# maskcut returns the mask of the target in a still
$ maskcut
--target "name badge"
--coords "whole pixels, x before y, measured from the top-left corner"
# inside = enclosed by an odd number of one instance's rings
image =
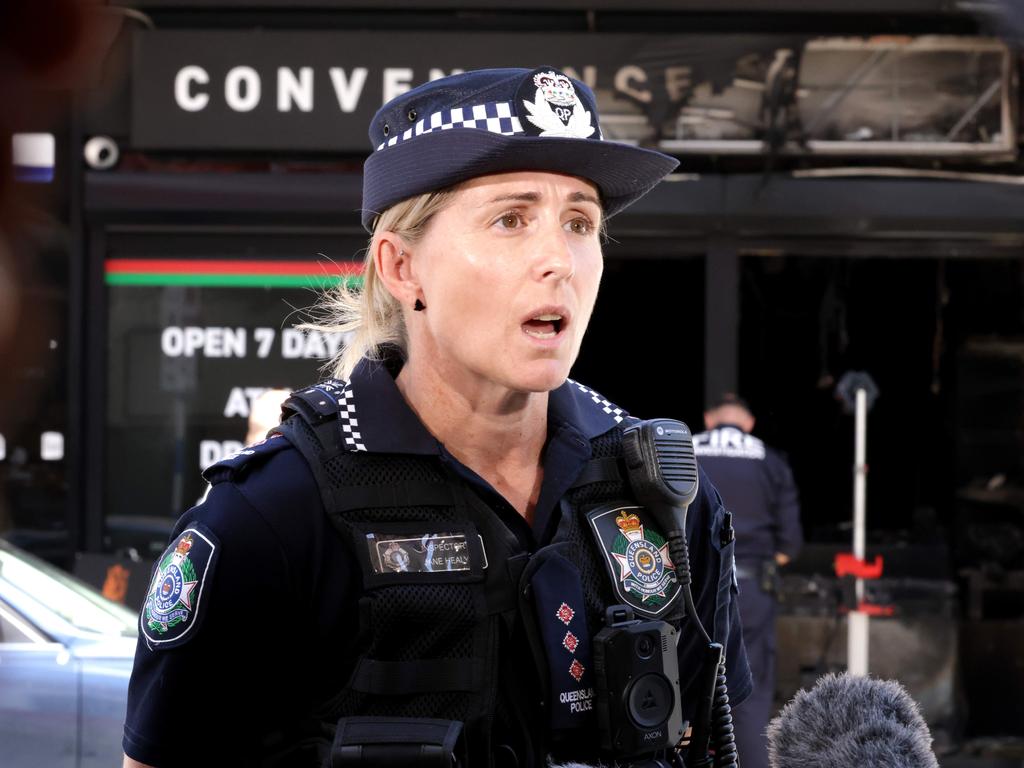
[[[366,533],[371,568],[377,574],[414,573],[431,573],[469,571],[473,569],[471,550],[466,532],[437,532],[415,536],[372,533]],[[482,536],[477,535],[483,557],[483,569],[488,567]]]

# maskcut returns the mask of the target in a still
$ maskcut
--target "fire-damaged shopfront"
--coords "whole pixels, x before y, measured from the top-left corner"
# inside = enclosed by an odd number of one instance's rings
[[[103,585],[115,564],[123,575],[121,597],[137,605],[174,520],[205,494],[201,470],[244,448],[253,405],[270,389],[295,389],[321,376],[320,366],[344,344],[341,336],[295,329],[315,308],[324,288],[357,280],[367,237],[360,224],[361,168],[370,146],[365,127],[384,102],[430,80],[473,68],[552,66],[586,83],[596,93],[605,138],[660,150],[682,160],[677,173],[609,225],[601,298],[573,375],[641,416],[680,418],[699,431],[704,406],[730,390],[741,394],[758,414],[756,435],[787,453],[800,492],[806,547],[775,585],[780,602],[777,701],[846,661],[845,613],[857,604],[848,578],[836,576],[835,555],[851,551],[855,423],[836,387],[850,370],[869,374],[879,393],[867,418],[867,554],[885,561],[881,575],[867,581],[865,603],[873,607],[871,673],[903,680],[921,704],[940,748],[977,736],[1024,736],[1014,702],[1024,685],[1019,649],[1024,641],[1024,182],[1019,113],[1024,15],[934,0],[776,2],[659,0],[519,4],[514,12],[486,2],[397,2],[386,12],[369,2],[142,0],[108,5],[110,47],[88,93],[77,94],[61,127],[25,126],[21,147],[50,134],[53,150],[19,166],[25,189],[46,187],[61,204],[29,297],[38,296],[56,319],[32,366],[47,358],[46,386],[30,386],[19,419],[0,440],[4,537]]]

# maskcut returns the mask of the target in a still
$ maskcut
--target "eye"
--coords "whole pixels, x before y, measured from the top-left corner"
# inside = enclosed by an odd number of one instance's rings
[[[568,231],[580,235],[588,235],[592,233],[594,229],[593,225],[589,218],[580,216],[571,220],[565,225]]]
[[[510,230],[519,228],[525,224],[523,217],[519,212],[513,211],[508,211],[500,216],[495,223],[499,224],[501,228]]]

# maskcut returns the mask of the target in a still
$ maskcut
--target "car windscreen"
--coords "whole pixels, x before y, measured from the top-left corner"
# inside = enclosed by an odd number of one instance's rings
[[[79,630],[104,634],[115,634],[131,637],[137,636],[137,617],[135,613],[120,605],[105,598],[92,587],[80,581],[58,568],[0,539],[0,579],[9,583]]]

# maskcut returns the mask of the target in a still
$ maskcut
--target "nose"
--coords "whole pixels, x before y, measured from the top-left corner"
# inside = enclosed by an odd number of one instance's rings
[[[535,274],[538,279],[546,281],[559,281],[571,279],[575,275],[576,265],[576,258],[571,244],[566,233],[557,221],[551,225],[545,226],[540,234],[538,239],[535,263]]]

